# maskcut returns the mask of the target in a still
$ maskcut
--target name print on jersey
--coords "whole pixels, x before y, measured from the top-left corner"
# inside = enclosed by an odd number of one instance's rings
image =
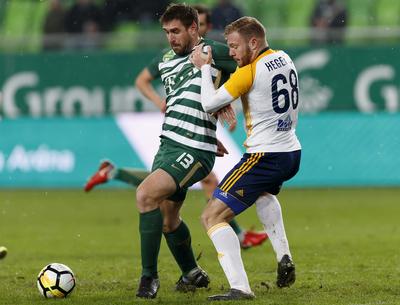
[[[287,61],[282,57],[278,57],[273,60],[266,62],[265,65],[268,69],[268,71],[270,71],[275,70],[287,65]]]

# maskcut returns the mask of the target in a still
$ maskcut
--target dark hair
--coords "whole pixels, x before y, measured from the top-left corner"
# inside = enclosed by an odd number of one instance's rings
[[[198,14],[195,8],[184,3],[180,4],[177,4],[171,3],[167,8],[160,18],[161,25],[162,24],[169,22],[173,20],[177,20],[181,21],[183,25],[187,28],[190,27],[194,21],[198,27]]]
[[[209,24],[211,23],[211,12],[209,8],[204,5],[200,4],[196,4],[191,6],[197,11],[199,15],[201,14],[205,14],[206,16],[206,23]]]
[[[251,40],[249,39],[254,36],[261,39],[265,39],[265,29],[264,27],[257,19],[253,17],[249,17],[245,16],[240,18],[233,22],[227,25],[224,32],[225,37],[233,32],[237,32],[247,40]]]

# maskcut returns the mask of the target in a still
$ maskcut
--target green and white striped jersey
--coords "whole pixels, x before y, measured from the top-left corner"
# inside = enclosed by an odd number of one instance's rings
[[[179,56],[171,49],[161,54],[147,67],[154,78],[161,77],[166,93],[167,106],[161,136],[172,140],[183,145],[202,150],[216,152],[217,148],[216,133],[216,119],[212,116],[204,111],[201,104],[200,94],[201,86],[201,71],[192,64],[189,59],[189,54],[183,56]],[[206,39],[204,39],[199,42],[212,47],[213,60],[212,69],[214,83],[218,87],[223,84],[236,69],[236,63],[229,55],[229,51],[227,46],[221,43]]]

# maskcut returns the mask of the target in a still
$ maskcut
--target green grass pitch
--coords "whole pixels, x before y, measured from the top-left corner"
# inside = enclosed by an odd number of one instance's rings
[[[191,191],[181,213],[191,229],[194,249],[197,255],[201,254],[199,264],[209,273],[212,282],[210,290],[199,290],[194,293],[180,294],[173,290],[180,273],[164,241],[160,252],[159,267],[161,287],[156,300],[135,299],[135,294],[140,273],[138,222],[134,191],[106,189],[85,194],[81,191],[51,190],[0,190],[0,246],[6,246],[10,253],[0,261],[0,305],[49,304],[87,305],[145,304],[207,304],[206,297],[226,290],[228,285],[217,259],[214,248],[200,225],[199,216],[206,200],[200,191]],[[285,189],[279,197],[282,205],[287,232],[297,269],[297,280],[294,286],[288,289],[279,289],[275,287],[276,262],[269,242],[259,247],[241,252],[251,285],[257,297],[255,301],[241,302],[239,304],[311,304],[315,305],[336,304],[360,305],[385,304],[400,304],[400,189]],[[61,262],[72,268],[77,278],[77,286],[71,296],[64,300],[47,300],[41,297],[36,287],[36,277],[41,268],[50,262]],[[246,229],[254,225],[256,230],[261,228],[253,208],[237,218]]]

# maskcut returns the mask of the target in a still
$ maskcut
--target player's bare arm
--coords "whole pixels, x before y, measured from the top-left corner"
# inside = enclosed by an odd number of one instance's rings
[[[154,78],[151,74],[149,70],[145,67],[139,74],[135,80],[135,84],[136,86],[143,95],[154,103],[160,110],[163,114],[166,110],[166,103],[165,99],[160,96],[156,91],[154,87],[151,82],[152,82]]]

